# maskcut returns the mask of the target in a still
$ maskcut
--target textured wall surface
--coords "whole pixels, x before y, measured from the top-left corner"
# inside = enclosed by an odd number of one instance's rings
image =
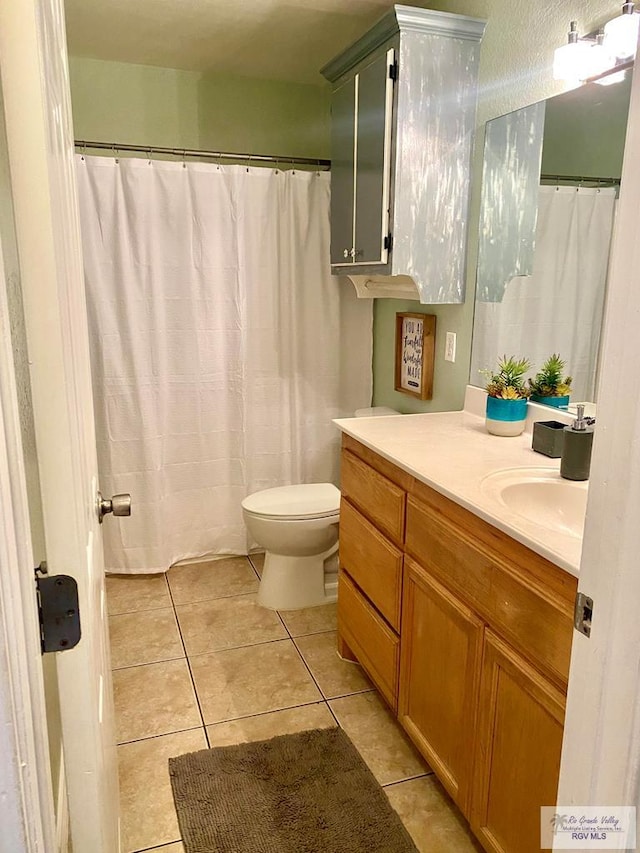
[[[294,156],[329,157],[329,87],[263,80],[234,76],[224,76],[91,59],[71,58],[70,67],[75,138],[166,147],[209,148],[254,153],[271,153]]]
[[[405,412],[456,410],[462,406],[469,370],[474,298],[481,173],[485,121],[560,92],[564,88],[552,79],[553,50],[565,42],[570,20],[577,19],[580,31],[588,32],[621,12],[619,0],[535,0],[443,0],[432,0],[427,4],[434,9],[486,18],[487,25],[480,52],[480,86],[473,174],[473,184],[467,264],[467,292],[465,305],[459,306],[420,306],[416,303],[396,300],[376,300],[374,331],[374,400],[377,405],[388,405]],[[394,391],[394,354],[395,312],[417,310],[437,315],[436,358],[433,401],[421,402]],[[445,331],[457,333],[457,356],[454,364],[444,361]]]

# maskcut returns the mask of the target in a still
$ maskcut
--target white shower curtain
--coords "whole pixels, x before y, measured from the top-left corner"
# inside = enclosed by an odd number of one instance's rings
[[[77,157],[77,169],[83,237],[101,487],[103,493],[131,492],[132,517],[105,523],[106,570],[130,573],[163,571],[178,560],[207,554],[246,553],[249,546],[239,502],[254,490],[290,483],[337,481],[339,437],[330,420],[371,404],[372,308],[370,301],[356,301],[351,289],[329,273],[329,174],[130,159]]]
[[[480,380],[477,370],[494,367],[501,354],[515,354],[528,357],[533,366],[531,373],[535,373],[551,353],[560,353],[573,377],[572,396],[573,400],[595,400],[596,374],[616,193],[614,188],[595,189],[571,186],[540,186],[539,191],[533,275],[513,278],[508,284],[501,302],[476,302],[471,380],[476,385]]]

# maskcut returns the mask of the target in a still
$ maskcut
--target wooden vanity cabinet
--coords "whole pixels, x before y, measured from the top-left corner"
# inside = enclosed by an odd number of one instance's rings
[[[401,679],[399,706],[399,720],[461,810],[467,812],[472,771],[474,718],[483,640],[484,624],[473,612],[413,560],[406,558],[404,580]]]
[[[468,820],[477,838],[489,853],[531,853],[540,849],[540,805],[554,805],[557,792],[577,579],[399,469],[346,435],[343,440],[343,470],[338,613],[339,651],[361,663],[397,715],[399,721]]]
[[[490,630],[486,630],[483,653],[482,676],[478,704],[473,792],[470,820],[473,831],[489,853],[540,853],[540,807],[556,805],[565,709],[565,694],[542,675]]]

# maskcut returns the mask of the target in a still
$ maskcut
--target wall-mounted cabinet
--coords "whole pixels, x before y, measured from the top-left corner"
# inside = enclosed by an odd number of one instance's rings
[[[464,301],[467,227],[472,142],[475,129],[479,45],[485,23],[474,18],[396,5],[372,29],[321,71],[333,84],[332,131],[331,263],[334,274],[350,276],[361,296],[408,296],[424,303],[455,303]]]

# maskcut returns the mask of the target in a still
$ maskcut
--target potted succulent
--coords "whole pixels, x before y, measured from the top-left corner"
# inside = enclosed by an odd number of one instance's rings
[[[482,371],[488,380],[487,387],[486,426],[489,433],[501,436],[516,436],[521,434],[525,427],[529,390],[525,384],[524,375],[531,365],[527,359],[504,355],[498,362],[498,371],[494,373],[490,371]]]
[[[528,379],[531,400],[558,408],[567,407],[569,403],[572,378],[571,376],[563,376],[566,362],[557,354],[553,354],[545,361],[540,370],[533,379]]]

